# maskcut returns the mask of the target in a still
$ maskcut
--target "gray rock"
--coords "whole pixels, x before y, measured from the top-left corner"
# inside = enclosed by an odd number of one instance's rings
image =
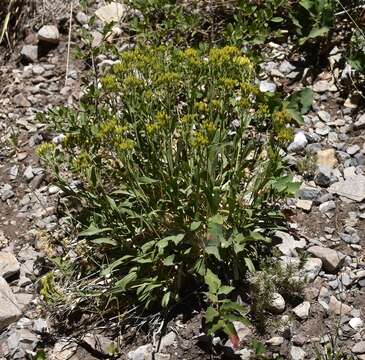
[[[298,196],[300,199],[307,200],[312,200],[316,199],[319,194],[321,190],[318,188],[306,186],[303,183],[298,192]]]
[[[276,90],[276,84],[272,82],[266,81],[260,81],[259,87],[261,92],[275,92]]]
[[[26,329],[21,329],[12,331],[7,341],[8,346],[12,359],[24,359],[28,357],[27,354],[35,349],[39,341],[36,335],[31,332],[30,330]]]
[[[365,127],[365,114],[362,114],[359,118],[354,124],[354,129],[357,130],[364,129]]]
[[[306,356],[306,352],[301,348],[296,346],[291,346],[290,351],[290,355],[292,360],[304,360]]]
[[[15,297],[11,289],[4,278],[0,277],[0,330],[5,328],[12,323],[16,321],[20,318],[22,314],[20,310]]]
[[[266,344],[270,346],[276,347],[281,345],[282,343],[283,345],[284,339],[284,338],[280,336],[277,336],[273,337],[266,341]]]
[[[77,21],[80,25],[84,25],[88,23],[90,19],[89,20],[89,16],[87,16],[84,12],[80,11],[76,14],[76,19]]]
[[[315,280],[321,270],[322,266],[322,260],[318,258],[308,258],[306,262],[304,263],[303,267],[300,272],[302,276],[306,278],[310,282]]]
[[[127,359],[130,360],[152,360],[152,355],[154,350],[152,344],[148,344],[139,347],[135,350],[134,351],[130,351],[127,355]]]
[[[164,352],[168,347],[176,345],[176,336],[175,332],[172,331],[163,336],[161,340],[160,347],[159,351]]]
[[[308,301],[304,301],[304,302],[300,304],[297,306],[292,310],[297,317],[302,320],[308,319],[310,307],[310,303]]]
[[[40,334],[45,333],[48,331],[48,325],[46,321],[46,320],[39,318],[34,321],[33,328],[35,332]]]
[[[334,183],[329,187],[328,191],[337,195],[346,197],[347,198],[359,202],[363,201],[365,198],[365,176],[361,175],[357,175],[344,180]]]
[[[106,337],[101,334],[97,334],[91,333],[90,334],[86,334],[83,338],[83,342],[84,341],[89,344],[92,348],[106,355],[108,355],[108,354],[110,350],[114,345],[113,341],[110,339]]]
[[[70,340],[66,339],[65,340],[61,340],[57,341],[53,348],[51,353],[50,356],[50,360],[77,360],[80,358],[76,357],[75,359],[75,355],[78,347],[76,343]]]
[[[296,202],[296,207],[305,211],[309,212],[311,210],[313,203],[314,202],[310,200],[306,200],[298,199]]]
[[[38,48],[37,46],[29,45],[24,45],[20,53],[21,56],[27,61],[32,62],[36,62],[38,58]]]
[[[345,258],[345,255],[340,252],[336,251],[332,249],[319,246],[311,246],[308,250],[309,253],[322,260],[324,269],[330,273],[335,272],[340,268]]]
[[[326,111],[321,110],[321,111],[318,112],[318,115],[320,119],[327,123],[331,121],[331,115]]]
[[[298,152],[303,151],[308,143],[307,139],[304,133],[303,132],[299,132],[295,134],[293,142],[288,146],[288,151],[291,152]]]
[[[357,153],[359,150],[360,152],[360,146],[359,146],[355,144],[356,145],[353,145],[347,148],[346,151],[349,155],[353,155]]]
[[[320,204],[319,207],[320,212],[325,213],[327,213],[335,209],[336,209],[336,204],[335,202],[331,200],[332,201],[327,201],[323,203]]]
[[[279,314],[283,312],[285,309],[285,301],[283,297],[278,293],[273,293],[272,296],[272,300],[269,307],[269,310],[275,314]]]
[[[1,276],[5,279],[6,279],[18,273],[20,269],[20,265],[19,263],[13,254],[9,252],[1,251],[0,254],[0,276]]]
[[[15,95],[13,99],[13,101],[17,106],[22,107],[30,107],[31,105],[31,104],[23,94],[19,93],[20,94]]]
[[[289,234],[282,231],[276,231],[274,235],[282,240],[281,244],[278,244],[277,247],[282,254],[288,256],[298,256],[296,249],[299,248],[304,248],[306,245],[306,241],[303,239],[299,240],[295,240],[294,237]]]
[[[339,301],[338,301],[336,297],[332,295],[330,298],[329,306],[329,310],[332,314],[342,316],[347,315],[351,313],[352,309],[351,307]]]
[[[328,187],[330,185],[332,173],[331,169],[329,167],[320,165],[322,166],[318,166],[314,179],[315,183],[320,186],[324,187]]]
[[[330,85],[328,81],[326,80],[320,80],[315,83],[314,83],[313,87],[313,91],[317,92],[318,93],[323,93],[328,91],[330,87]]]
[[[53,25],[44,25],[38,32],[38,37],[39,41],[50,44],[55,45],[59,44],[60,39],[60,35],[57,27]]]
[[[365,341],[361,341],[359,342],[352,347],[351,351],[355,354],[364,354],[365,352]]]

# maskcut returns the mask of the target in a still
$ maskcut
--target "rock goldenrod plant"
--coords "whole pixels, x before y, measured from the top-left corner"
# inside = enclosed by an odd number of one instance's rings
[[[253,271],[263,249],[269,245],[272,230],[278,226],[281,217],[278,205],[283,198],[295,192],[296,188],[281,162],[280,150],[292,137],[292,115],[272,97],[260,92],[255,82],[255,66],[238,48],[229,46],[207,50],[180,50],[162,46],[124,51],[110,70],[87,86],[78,109],[64,108],[52,111],[47,117],[53,128],[64,136],[61,145],[43,144],[38,153],[54,170],[55,176],[65,193],[77,201],[81,211],[77,219],[85,229],[79,233],[75,251],[81,261],[74,265],[85,278],[82,294],[92,294],[103,304],[123,306],[136,303],[153,310],[169,307],[194,294],[206,293],[209,305],[206,321],[215,332],[222,328],[230,335],[234,334],[233,320],[244,320],[245,310],[233,301],[241,290],[246,271]],[[70,174],[82,182],[78,188],[69,185]]]

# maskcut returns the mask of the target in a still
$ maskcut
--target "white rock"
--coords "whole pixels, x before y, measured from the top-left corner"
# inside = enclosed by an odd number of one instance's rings
[[[310,307],[310,303],[308,301],[304,301],[304,302],[295,307],[292,311],[294,312],[296,316],[302,320],[308,319]]]
[[[354,318],[353,318],[349,321],[349,325],[355,330],[358,330],[362,328],[363,326],[363,322],[360,318],[356,317]]]
[[[302,276],[308,280],[310,282],[315,280],[321,270],[322,266],[322,260],[318,258],[308,258],[306,262],[304,263],[303,267],[300,272]]]
[[[304,133],[303,132],[299,132],[295,134],[293,142],[288,146],[288,151],[291,152],[298,152],[304,150],[306,146],[308,143],[307,139]]]
[[[21,317],[22,313],[20,310],[15,297],[11,289],[4,278],[0,276],[0,330],[5,328],[12,323],[16,321]]]
[[[305,359],[306,353],[302,348],[296,346],[292,346],[290,350],[291,360],[301,360]]]
[[[38,40],[49,44],[57,45],[58,44],[60,39],[60,35],[57,27],[53,25],[44,25],[38,32]]]
[[[275,336],[277,337],[273,337],[266,341],[266,344],[272,346],[279,346],[284,343],[284,338],[280,336]]]
[[[283,297],[278,293],[273,293],[272,296],[272,300],[270,304],[270,311],[271,311],[276,314],[282,313],[285,309],[285,301]]]
[[[281,239],[282,243],[277,245],[277,247],[282,254],[288,256],[296,256],[298,255],[296,251],[297,248],[304,248],[306,245],[306,241],[303,239],[299,240],[295,240],[291,235],[282,231],[275,231],[275,236]]]
[[[106,23],[115,22],[119,22],[125,16],[127,9],[125,5],[120,3],[114,2],[102,7],[95,11],[95,15],[101,20]]]
[[[259,87],[261,92],[275,92],[276,90],[276,84],[272,82],[266,81],[260,81]]]
[[[24,45],[20,53],[23,58],[29,62],[36,62],[38,58],[38,47],[33,45]]]
[[[330,298],[329,307],[329,311],[335,315],[343,316],[351,313],[352,309],[350,306],[338,301],[336,297],[332,295]]]
[[[365,175],[357,175],[351,177],[344,180],[339,181],[331,185],[328,189],[328,191],[355,201],[360,202],[365,199]]]
[[[152,355],[154,350],[152,344],[148,344],[139,347],[135,350],[128,353],[127,358],[129,360],[152,360]]]
[[[298,199],[296,202],[296,207],[305,211],[310,211],[312,207],[313,201],[309,200],[304,200]]]
[[[5,279],[6,279],[18,273],[20,269],[20,265],[19,263],[13,254],[9,252],[1,251],[0,254],[0,276],[1,276]]]

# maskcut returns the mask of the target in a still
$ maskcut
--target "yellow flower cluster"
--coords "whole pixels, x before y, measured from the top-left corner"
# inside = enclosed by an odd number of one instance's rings
[[[215,132],[217,130],[217,126],[211,121],[204,121],[202,124],[202,129],[203,129],[208,133],[210,134]]]
[[[205,146],[206,146],[209,144],[209,140],[207,136],[201,132],[194,132],[193,135],[191,142],[191,145],[195,148],[199,148]]]
[[[103,88],[108,91],[116,91],[118,88],[118,83],[116,77],[113,75],[105,75],[105,76],[101,78],[101,83]]]
[[[128,89],[133,89],[142,87],[144,84],[143,80],[138,78],[137,77],[133,75],[128,75],[130,76],[125,77],[123,81],[123,85]]]
[[[191,115],[193,114],[187,114],[185,115],[181,118],[181,122],[184,124],[189,124],[194,122],[196,117],[196,115],[195,114]]]
[[[220,78],[219,81],[223,87],[224,88],[230,90],[234,89],[237,84],[237,81],[233,79],[229,78]]]
[[[208,104],[205,102],[200,101],[200,102],[195,103],[194,107],[198,110],[196,111],[203,112],[207,112],[208,110]]]
[[[260,92],[258,87],[248,82],[241,82],[240,85],[240,87],[242,91],[245,96],[252,94],[253,95],[258,95],[259,93]]]
[[[168,125],[170,119],[166,112],[162,111],[159,111],[156,115],[154,121],[146,125],[146,129],[147,133],[151,135],[157,132],[159,129],[164,128]]]
[[[234,59],[240,56],[240,51],[237,47],[231,46],[226,46],[222,48],[214,48],[210,50],[209,55],[209,61],[214,64],[219,65],[223,65],[227,63],[232,63]]]
[[[49,155],[54,152],[55,148],[56,150],[56,145],[53,143],[44,143],[40,145],[39,145],[36,151],[37,155],[40,157],[45,157]]]

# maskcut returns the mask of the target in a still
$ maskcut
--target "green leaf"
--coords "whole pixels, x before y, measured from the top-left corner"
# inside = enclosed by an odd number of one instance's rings
[[[79,233],[79,237],[84,237],[93,236],[107,231],[111,231],[113,229],[109,228],[105,228],[101,229],[97,228],[93,225],[91,225],[88,229]]]
[[[281,17],[274,17],[270,19],[271,22],[275,22],[278,23],[283,21],[285,20]]]
[[[221,311],[224,312],[228,313],[229,312],[235,311],[239,312],[242,316],[245,316],[247,312],[247,309],[243,306],[237,303],[229,300],[223,302],[220,308]]]
[[[149,177],[143,176],[141,178],[140,176],[137,180],[139,184],[151,184],[159,182],[159,180],[156,180]]]
[[[233,291],[235,287],[229,286],[223,285],[225,286],[221,286],[218,291],[218,295],[227,295]]]
[[[164,265],[167,266],[173,266],[174,264],[175,255],[173,255],[175,254],[171,255],[165,258],[163,262]]]
[[[190,231],[194,232],[195,231],[201,226],[201,221],[196,221],[198,222],[193,222],[190,226]]]
[[[122,257],[115,261],[106,268],[103,271],[102,269],[101,275],[104,276],[110,274],[114,269],[123,264],[128,260],[129,260],[134,257],[130,255],[126,255]]]
[[[119,243],[115,240],[109,237],[104,237],[102,238],[92,239],[91,242],[96,244],[101,245],[107,244],[108,245],[117,246],[118,244]]]
[[[247,267],[250,272],[253,273],[255,272],[255,268],[253,263],[251,259],[246,257],[244,260]]]
[[[163,308],[167,307],[169,303],[170,299],[171,293],[169,290],[167,293],[165,293],[162,299],[161,304]]]
[[[218,247],[214,245],[210,246],[207,246],[205,249],[205,253],[210,254],[208,255],[213,255],[217,260],[222,261],[222,259],[220,255]]]
[[[135,272],[131,272],[125,276],[120,280],[116,282],[115,287],[116,288],[122,290],[120,291],[125,291],[128,285],[129,284],[137,279],[137,273]]]
[[[213,273],[210,269],[207,269],[207,271],[205,275],[205,282],[208,286],[211,293],[216,294],[221,286],[221,281],[218,277],[218,276]]]
[[[208,307],[204,315],[204,319],[205,318],[207,323],[209,323],[213,322],[213,320],[219,316],[219,314],[217,310],[210,306],[211,307]]]

